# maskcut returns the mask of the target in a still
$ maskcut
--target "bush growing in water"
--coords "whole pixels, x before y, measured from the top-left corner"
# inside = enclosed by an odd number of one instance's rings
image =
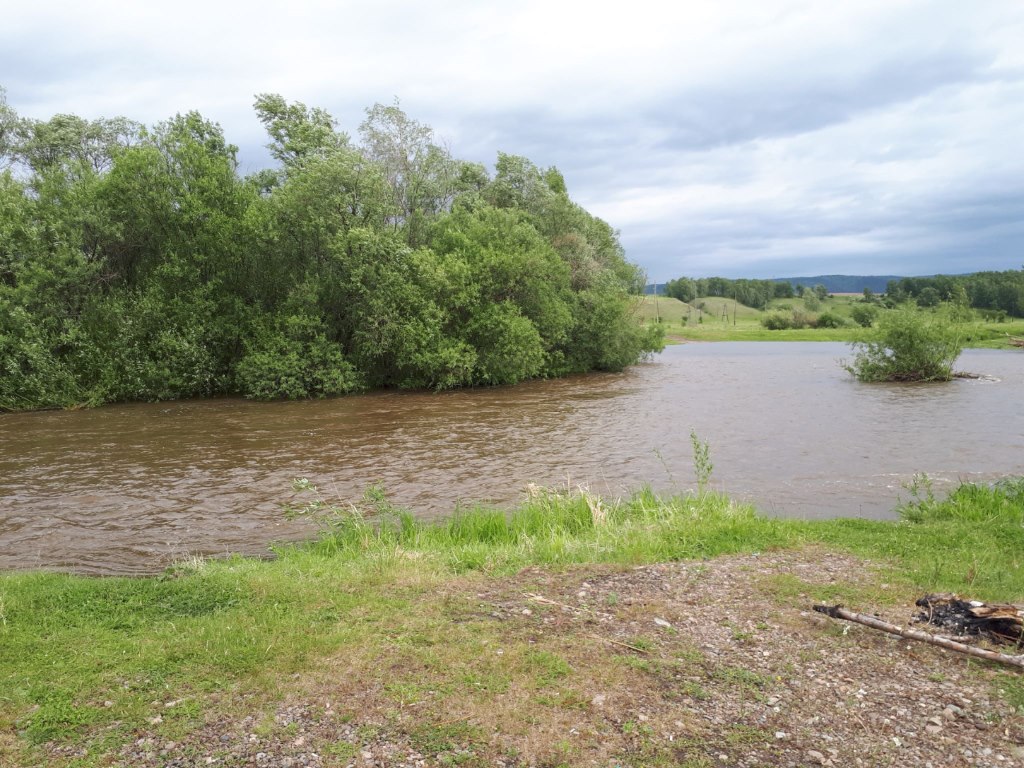
[[[881,316],[877,326],[865,331],[862,339],[852,344],[855,354],[853,363],[843,367],[859,380],[867,382],[890,381],[947,381],[953,377],[953,365],[963,349],[963,327],[955,308],[948,306],[934,313],[923,312],[911,305],[903,305]]]

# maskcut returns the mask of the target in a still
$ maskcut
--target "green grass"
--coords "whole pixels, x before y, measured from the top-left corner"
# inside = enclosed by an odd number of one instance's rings
[[[85,743],[93,755],[77,765],[103,764],[100,754],[151,724],[169,740],[197,726],[215,697],[239,696],[273,698],[288,676],[312,669],[339,650],[365,660],[413,658],[427,669],[421,685],[411,673],[385,690],[398,707],[456,690],[478,691],[482,701],[511,685],[509,675],[525,675],[539,695],[548,696],[573,675],[572,667],[558,652],[526,649],[495,658],[484,653],[497,638],[456,620],[465,606],[445,604],[444,587],[456,578],[512,575],[529,566],[558,570],[576,564],[641,564],[809,545],[861,555],[888,563],[887,580],[919,590],[960,591],[984,600],[1019,600],[1024,591],[1024,479],[990,487],[966,485],[939,501],[922,482],[897,523],[862,520],[805,521],[773,519],[717,494],[661,499],[646,490],[617,503],[580,493],[539,492],[511,514],[485,509],[462,511],[442,522],[420,523],[376,496],[372,507],[384,516],[378,521],[324,504],[318,507],[323,534],[317,542],[283,547],[273,562],[239,558],[186,563],[158,577],[101,579],[42,573],[8,573],[0,576],[0,755],[5,734],[16,740],[22,765],[41,759],[31,745],[49,741]],[[478,735],[442,724],[413,734],[422,744],[473,745]],[[491,665],[467,660],[493,658]],[[1009,694],[1024,699],[1019,686]]]
[[[861,329],[851,318],[851,310],[862,301],[858,295],[837,295],[825,299],[817,312],[807,310],[803,298],[773,299],[766,311],[750,308],[723,297],[706,297],[687,304],[673,298],[645,296],[637,311],[644,322],[656,322],[659,316],[669,342],[682,340],[705,341],[827,341],[850,342],[860,339]],[[979,319],[966,327],[965,346],[971,348],[1010,348],[1009,336],[1024,337],[1024,319],[1015,319],[1004,323],[986,322]],[[798,309],[812,315],[828,312],[843,318],[848,325],[840,328],[813,328],[782,330],[768,330],[760,323],[763,316],[775,312],[787,313]],[[698,311],[697,305],[702,303],[705,307]]]

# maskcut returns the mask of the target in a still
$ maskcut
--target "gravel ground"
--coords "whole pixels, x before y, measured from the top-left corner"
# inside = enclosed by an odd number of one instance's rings
[[[537,705],[516,685],[485,697],[453,694],[423,706],[399,708],[385,694],[382,676],[346,658],[318,667],[318,674],[289,681],[282,701],[270,712],[258,706],[238,718],[215,717],[176,743],[143,733],[109,763],[120,766],[256,766],[267,768],[310,766],[613,766],[1024,766],[1024,720],[998,691],[1015,673],[947,651],[830,619],[810,610],[816,595],[879,595],[878,604],[848,606],[904,626],[916,610],[909,595],[896,595],[864,561],[807,550],[627,569],[589,568],[554,573],[532,568],[512,578],[456,582],[439,598],[455,621],[496,628],[507,642],[559,654],[572,671],[556,684],[560,706]],[[425,738],[418,728],[428,721],[449,739]],[[400,665],[384,677],[403,679]],[[244,703],[235,702],[227,711],[245,711]],[[55,749],[53,757],[74,757]]]

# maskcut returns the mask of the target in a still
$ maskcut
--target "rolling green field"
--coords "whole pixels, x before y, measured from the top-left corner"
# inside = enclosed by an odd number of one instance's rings
[[[657,322],[659,317],[669,342],[692,341],[830,341],[851,342],[860,339],[862,328],[851,318],[851,312],[861,301],[860,295],[836,295],[825,299],[817,311],[808,310],[803,299],[774,299],[766,312],[744,306],[724,297],[705,297],[688,304],[673,298],[644,296],[637,312],[645,322]],[[977,348],[1010,348],[1009,336],[1024,337],[1024,319],[1015,319],[1005,323],[985,322],[979,319],[967,326],[965,346]],[[761,319],[772,313],[789,313],[796,309],[812,316],[826,312],[844,319],[846,326],[838,328],[812,328],[769,330],[762,325]]]

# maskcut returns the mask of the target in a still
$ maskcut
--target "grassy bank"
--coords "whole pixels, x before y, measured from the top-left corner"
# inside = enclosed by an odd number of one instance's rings
[[[158,577],[99,579],[40,573],[7,573],[0,581],[0,764],[108,765],[144,732],[156,745],[186,741],[192,733],[255,711],[293,692],[297,682],[327,677],[371,690],[391,707],[406,739],[424,755],[459,754],[458,744],[478,755],[493,729],[484,708],[470,730],[442,718],[447,696],[519,702],[496,721],[563,716],[581,703],[559,699],[556,682],[572,674],[557,645],[538,646],[525,632],[510,632],[473,601],[500,581],[522,596],[583,566],[611,573],[642,564],[712,558],[728,554],[813,549],[824,564],[836,552],[865,557],[879,564],[868,585],[807,586],[789,579],[777,588],[803,593],[801,602],[838,599],[869,608],[878,601],[910,601],[922,591],[955,590],[988,600],[1019,600],[1024,593],[1024,480],[993,487],[964,486],[943,501],[924,496],[904,508],[901,523],[858,520],[808,521],[770,519],[714,493],[660,500],[646,491],[614,504],[586,494],[536,493],[511,515],[481,509],[462,512],[442,523],[419,523],[374,496],[368,505],[378,518],[317,506],[324,533],[317,543],[282,548],[273,562],[236,558],[185,563]],[[347,765],[355,747],[339,742],[324,764]],[[258,718],[248,725],[254,738],[288,726]],[[1000,678],[1003,694],[1024,700],[1019,682]],[[645,640],[640,636],[619,644],[643,653]],[[615,680],[612,667],[591,670]],[[340,717],[358,716],[350,706]],[[626,664],[616,655],[607,664]]]
[[[828,341],[851,342],[860,338],[861,329],[852,316],[855,307],[863,304],[859,296],[838,295],[823,299],[819,308],[813,311],[807,308],[803,299],[774,299],[765,311],[736,304],[732,299],[721,297],[707,297],[686,304],[674,298],[645,296],[638,312],[645,322],[661,322],[669,342],[692,341]],[[965,346],[975,348],[1010,348],[1009,336],[1024,337],[1024,320],[1017,319],[1001,323],[984,321],[979,319],[965,327]],[[762,319],[770,314],[789,313],[795,310],[813,316],[826,312],[846,323],[842,327],[769,330],[762,325]]]

